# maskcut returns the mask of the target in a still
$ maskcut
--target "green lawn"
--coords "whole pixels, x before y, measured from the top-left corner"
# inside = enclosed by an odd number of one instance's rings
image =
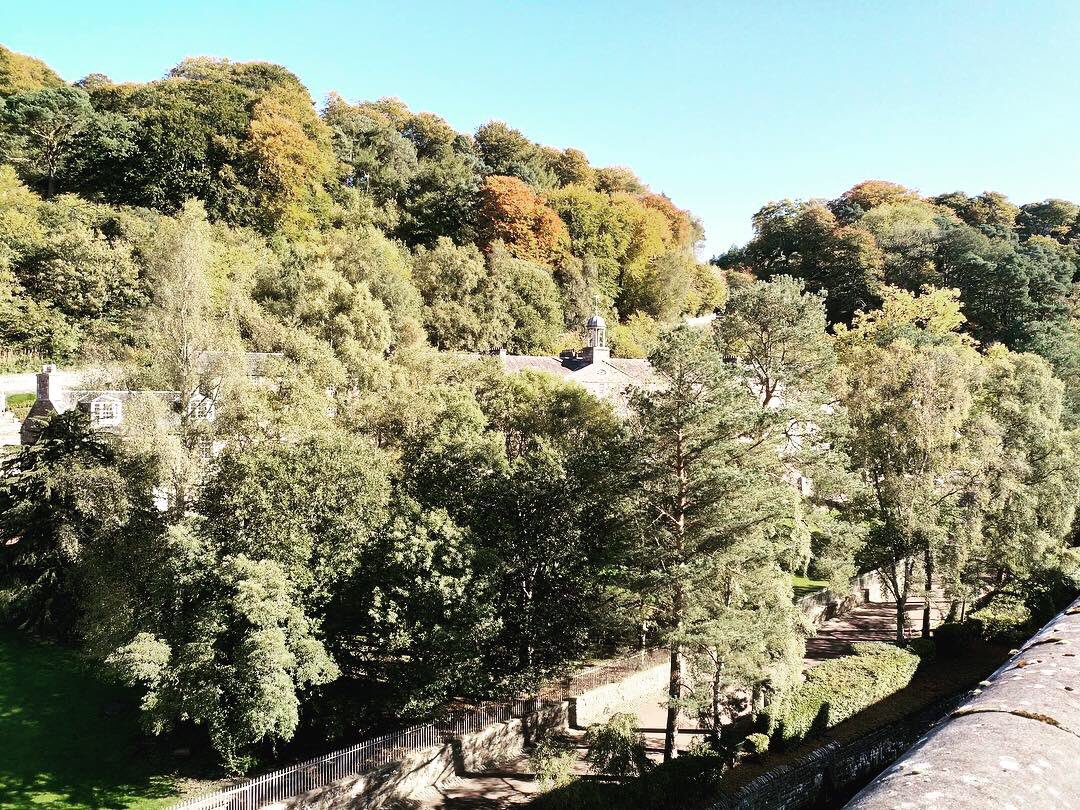
[[[802,576],[791,575],[795,598],[798,599],[809,594],[825,589],[828,585],[828,582],[824,580],[815,580]]]
[[[32,393],[9,394],[6,399],[8,409],[12,411],[17,418],[23,420],[29,412],[36,400],[36,395]]]
[[[129,693],[121,688],[102,683],[83,669],[76,653],[25,638],[10,631],[0,630],[0,807],[51,810],[78,808],[158,808],[175,801],[181,782],[177,777],[162,775],[175,770],[176,763],[168,751],[139,732],[136,708]]]

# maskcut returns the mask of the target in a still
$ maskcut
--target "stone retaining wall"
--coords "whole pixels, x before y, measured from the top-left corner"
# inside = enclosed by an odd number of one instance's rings
[[[665,662],[636,673],[618,682],[604,685],[587,691],[569,699],[569,724],[575,728],[583,728],[593,723],[606,721],[612,714],[633,709],[644,699],[655,696],[657,703],[666,699],[671,664]]]
[[[807,594],[796,601],[800,610],[810,621],[813,626],[817,627],[825,621],[842,616],[864,602],[883,602],[892,600],[885,587],[882,578],[876,570],[859,575],[851,581],[850,591],[843,593],[838,593],[829,589]]]
[[[511,759],[521,753],[525,744],[541,730],[566,728],[567,722],[567,709],[564,703],[558,706],[545,708],[528,717],[495,724],[478,733],[465,735],[447,744],[409,751],[398,761],[372,772],[347,777],[325,787],[267,806],[268,810],[329,810],[346,807],[370,810],[399,805],[454,776],[475,772]]]
[[[890,763],[913,743],[944,718],[963,698],[959,696],[937,704],[911,717],[893,724],[847,744],[829,743],[817,749],[800,761],[767,772],[712,805],[708,810],[805,810],[822,807],[835,807],[850,797],[872,776]]]

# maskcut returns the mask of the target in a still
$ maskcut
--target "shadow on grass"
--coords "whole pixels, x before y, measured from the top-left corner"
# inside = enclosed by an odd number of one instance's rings
[[[171,754],[178,742],[148,737],[139,729],[137,699],[128,689],[101,682],[87,671],[81,658],[72,651],[4,630],[0,638],[0,807],[32,807],[42,810],[82,808],[156,808],[174,802],[185,779],[208,773],[207,763],[179,760]]]

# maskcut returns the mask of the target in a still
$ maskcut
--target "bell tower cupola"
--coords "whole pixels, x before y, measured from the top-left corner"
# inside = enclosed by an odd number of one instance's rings
[[[595,310],[593,315],[587,320],[585,329],[586,335],[586,344],[583,348],[582,357],[585,361],[590,363],[607,360],[611,354],[607,342],[605,321]]]

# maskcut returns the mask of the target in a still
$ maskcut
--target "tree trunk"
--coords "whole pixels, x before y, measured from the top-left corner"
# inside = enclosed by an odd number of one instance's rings
[[[664,760],[665,762],[677,757],[676,738],[678,731],[678,721],[681,710],[680,703],[682,695],[682,655],[681,642],[677,641],[671,644],[669,688],[668,692],[669,702],[667,713],[665,735]]]
[[[898,644],[904,644],[906,640],[905,634],[906,616],[906,605],[909,583],[909,570],[906,561],[898,560],[893,562],[885,580],[893,593],[896,607],[896,640]]]
[[[950,603],[950,608],[945,620],[947,622],[953,622],[957,621],[960,611],[961,603],[959,599],[953,598]]]
[[[719,747],[721,726],[721,667],[717,653],[714,668],[714,674],[712,686],[712,722],[714,738],[717,747]]]
[[[933,556],[928,546],[924,551],[925,593],[922,621],[922,638],[929,638],[931,633],[931,600],[933,584]]]

